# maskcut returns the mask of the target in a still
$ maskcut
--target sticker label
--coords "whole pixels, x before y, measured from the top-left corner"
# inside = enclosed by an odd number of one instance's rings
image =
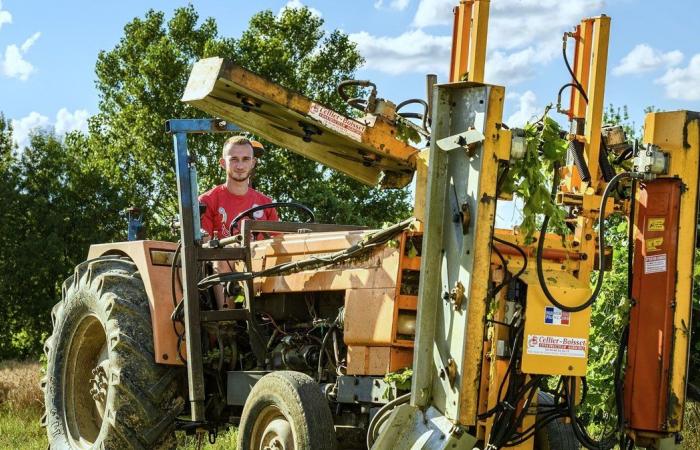
[[[667,268],[667,258],[666,254],[647,256],[644,259],[644,273],[647,274],[659,273],[666,272]]]
[[[320,122],[325,126],[356,141],[361,142],[363,133],[364,133],[366,127],[352,119],[346,117],[334,111],[312,102],[308,114],[312,117]]]
[[[654,232],[663,232],[665,229],[665,218],[663,217],[661,218],[650,218],[647,227],[647,231]]]
[[[650,238],[646,239],[645,244],[647,253],[648,252],[659,251],[661,246],[663,245],[663,241],[664,241],[663,237],[659,237],[655,238]]]
[[[561,309],[551,306],[546,306],[545,309],[545,316],[544,323],[546,324],[557,325],[570,326],[570,312],[559,310]]]
[[[540,335],[528,335],[527,342],[527,354],[551,356],[560,356],[580,358],[585,358],[587,346],[587,339],[579,338]]]

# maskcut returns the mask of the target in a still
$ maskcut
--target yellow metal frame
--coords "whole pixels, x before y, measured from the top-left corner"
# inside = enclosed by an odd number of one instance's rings
[[[472,426],[477,424],[478,402],[481,380],[479,374],[482,366],[483,340],[485,326],[484,319],[487,313],[487,303],[480,300],[488,296],[491,255],[490,246],[483,243],[492,241],[493,227],[495,212],[496,200],[496,181],[497,177],[500,131],[496,124],[501,124],[505,94],[505,88],[500,86],[491,86],[487,112],[485,134],[486,138],[482,144],[483,160],[478,198],[492,200],[481,205],[478,209],[477,216],[473,218],[475,224],[481,224],[475,228],[476,233],[474,244],[475,249],[471,287],[467,298],[476,300],[470,301],[466,313],[468,317],[466,343],[462,368],[464,374],[460,388],[460,409],[459,422],[464,425]]]
[[[697,222],[700,161],[700,113],[679,111],[675,112],[649,113],[645,118],[644,142],[659,146],[662,150],[670,153],[670,164],[667,176],[680,178],[687,189],[681,197],[677,248],[682,250],[677,255],[673,346],[670,381],[669,414],[667,418],[668,432],[677,432],[682,430],[684,405],[686,398],[686,391],[692,307],[693,270],[695,260],[696,226]]]
[[[471,19],[472,17],[472,6],[475,0],[460,0],[459,5],[454,8],[454,16],[453,35],[451,59],[450,82],[454,82],[461,81],[467,71],[468,65],[467,59],[469,48]]]
[[[486,57],[488,28],[488,23],[490,4],[490,0],[460,0],[459,5],[454,10],[454,22],[450,72],[450,82],[467,81],[483,83]]]

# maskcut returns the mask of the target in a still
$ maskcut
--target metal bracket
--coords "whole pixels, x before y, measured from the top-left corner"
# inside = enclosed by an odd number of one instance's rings
[[[470,146],[483,142],[485,138],[484,134],[480,131],[475,129],[468,129],[470,130],[438,140],[437,144],[439,148],[445,151],[451,151],[460,148],[470,152]]]
[[[473,146],[482,142],[485,140],[485,135],[483,134],[485,118],[485,114],[482,112],[476,112],[474,115],[474,123],[468,130],[439,140],[436,143],[439,148],[445,151],[451,151],[460,148],[468,152],[471,157],[474,151]]]

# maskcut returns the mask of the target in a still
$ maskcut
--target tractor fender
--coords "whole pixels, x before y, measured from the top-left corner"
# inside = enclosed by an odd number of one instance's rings
[[[172,278],[171,265],[177,247],[176,243],[163,241],[143,240],[92,245],[89,250],[88,259],[92,259],[108,255],[119,255],[127,257],[136,265],[147,294],[151,313],[155,359],[157,363],[169,365],[183,365],[178,350],[178,338],[171,317],[174,307],[174,298],[179,302],[182,298],[182,290],[180,284],[176,282],[176,288],[175,297],[172,293]],[[183,325],[176,323],[177,331],[184,334]],[[182,355],[184,355],[184,343],[180,342]]]

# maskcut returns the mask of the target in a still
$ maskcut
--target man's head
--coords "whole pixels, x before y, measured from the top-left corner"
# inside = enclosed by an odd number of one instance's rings
[[[242,136],[235,136],[230,138],[224,143],[222,155],[220,163],[226,172],[227,178],[239,182],[246,181],[250,176],[255,166],[256,161],[251,143],[248,139]]]

